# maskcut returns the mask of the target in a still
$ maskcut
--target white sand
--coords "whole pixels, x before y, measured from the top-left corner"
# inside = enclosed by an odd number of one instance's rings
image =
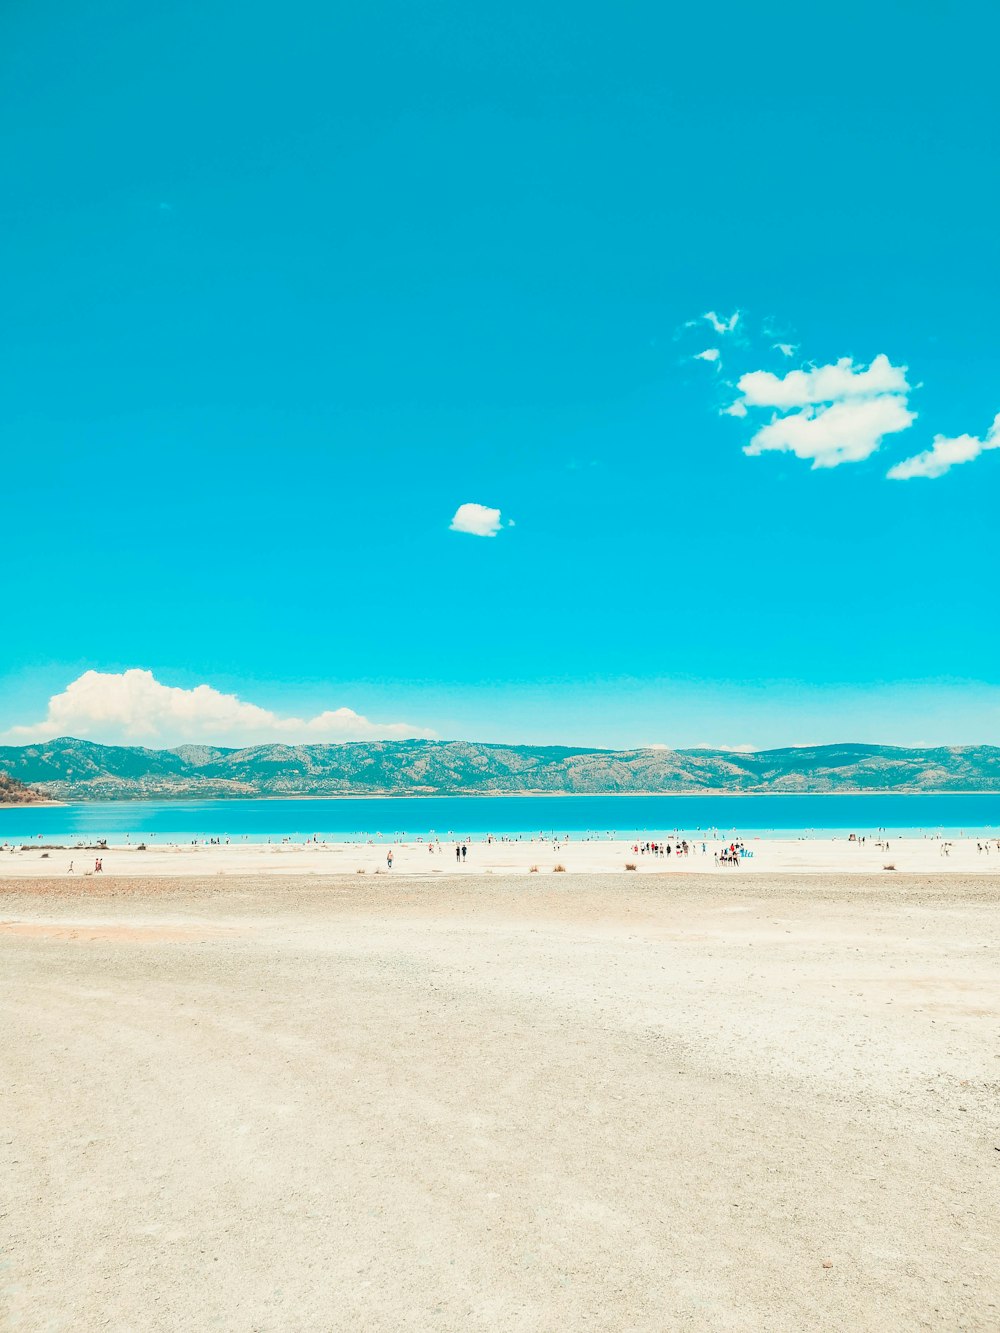
[[[17,1331],[304,1330],[662,1333],[666,1330],[995,1330],[1000,1324],[1000,1044],[1000,879],[979,876],[561,875],[416,879],[394,878],[36,880],[0,884],[0,1229],[0,1327]]]
[[[0,878],[62,875],[73,860],[75,875],[93,871],[96,856],[102,857],[104,875],[163,876],[275,874],[318,875],[388,872],[387,852],[393,850],[393,874],[424,877],[463,874],[528,874],[532,866],[547,874],[560,864],[570,873],[625,873],[626,864],[635,863],[637,874],[718,873],[713,854],[724,847],[721,839],[696,842],[688,856],[635,854],[632,841],[571,841],[470,842],[465,863],[456,862],[453,842],[444,843],[432,854],[425,843],[396,843],[384,838],[375,845],[340,843],[295,843],[152,846],[143,853],[132,847],[113,847],[106,852],[38,849],[0,851]],[[1000,844],[979,839],[890,838],[887,852],[871,840],[851,843],[846,835],[835,839],[747,839],[746,846],[753,854],[725,873],[764,873],[871,874],[893,865],[897,872],[925,873],[1000,874]]]

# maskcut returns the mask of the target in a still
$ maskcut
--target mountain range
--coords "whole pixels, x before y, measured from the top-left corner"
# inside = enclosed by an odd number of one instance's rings
[[[651,748],[621,751],[559,746],[499,745],[457,741],[373,741],[289,746],[270,744],[240,748],[188,745],[167,749],[104,745],[68,737],[26,746],[0,746],[0,771],[56,800],[325,796],[341,795],[707,793],[948,792],[1000,792],[1000,748],[987,746],[912,748],[849,744],[743,752]]]

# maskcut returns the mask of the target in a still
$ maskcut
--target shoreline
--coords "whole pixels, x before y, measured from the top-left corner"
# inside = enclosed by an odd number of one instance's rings
[[[112,877],[282,876],[335,877],[362,875],[444,881],[457,875],[513,877],[559,874],[671,878],[723,873],[740,879],[788,873],[853,877],[860,874],[889,878],[901,874],[961,875],[1000,879],[1000,837],[887,837],[885,841],[852,839],[847,836],[782,838],[688,835],[686,853],[683,839],[658,835],[610,838],[490,840],[452,833],[446,838],[397,840],[388,835],[356,842],[310,839],[263,842],[159,842],[105,843],[93,838],[76,843],[20,843],[0,849],[0,879]],[[731,860],[727,851],[734,842],[743,852]],[[663,852],[645,851],[648,846],[665,848]]]
[[[694,791],[573,792],[534,790],[511,792],[480,791],[404,792],[359,792],[222,795],[175,795],[86,797],[0,804],[0,811],[90,805],[175,804],[221,802],[237,805],[251,801],[275,802],[360,800],[505,799],[543,798],[612,799],[620,798],[653,799],[668,798],[821,797],[825,798],[892,797],[1000,796],[1000,789],[919,789],[905,788],[873,789],[842,789],[834,791],[777,791],[769,789],[733,790],[722,788],[707,788]]]
[[[0,804],[0,811],[11,809],[22,811],[26,809],[37,808],[59,807],[76,803],[53,799],[45,799],[43,800],[4,802]]]

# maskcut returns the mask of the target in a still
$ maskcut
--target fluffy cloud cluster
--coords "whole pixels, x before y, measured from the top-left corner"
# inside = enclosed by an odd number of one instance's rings
[[[495,537],[504,525],[501,519],[501,510],[476,503],[464,503],[459,506],[450,524],[450,530],[480,537]],[[514,526],[509,520],[506,526]]]
[[[746,373],[737,381],[740,397],[723,412],[738,417],[747,415],[748,409],[771,408],[779,412],[755,434],[743,451],[752,457],[770,451],[790,452],[799,458],[812,460],[812,468],[827,468],[866,459],[878,449],[885,436],[908,429],[916,415],[908,409],[906,368],[893,366],[885,355],[876,356],[868,367],[858,366],[848,357],[830,365],[790,371],[783,376],[761,370]]]
[[[385,738],[431,737],[434,733],[402,723],[377,724],[347,708],[325,711],[310,718],[285,717],[204,684],[188,689],[163,685],[148,670],[132,669],[117,674],[87,671],[49,701],[47,718],[35,724],[15,727],[5,734],[8,740],[19,743],[69,736],[106,742],[172,745],[183,742],[242,745],[273,742],[298,743]]]
[[[1000,414],[998,414],[983,439],[965,434],[957,437],[935,436],[932,447],[893,466],[887,473],[888,479],[905,480],[915,478],[936,478],[944,474],[953,466],[973,460],[985,451],[1000,448]]]
[[[886,354],[879,354],[866,366],[846,357],[825,365],[810,365],[780,374],[765,369],[749,370],[736,381],[737,396],[719,408],[720,415],[743,419],[767,409],[771,419],[757,425],[743,453],[755,457],[767,452],[785,452],[810,461],[814,470],[869,459],[888,437],[907,431],[917,417],[910,407],[906,366],[893,365]],[[1000,414],[985,435],[935,436],[931,447],[888,468],[889,479],[936,478],[990,450],[1000,448]],[[712,363],[717,373],[722,367],[723,348],[749,345],[742,312],[726,317],[710,311],[682,326],[685,330],[702,328],[705,322],[726,341],[719,347],[710,347],[693,355],[693,359]],[[798,344],[782,340],[768,342],[769,349],[789,361],[798,354]],[[761,332],[769,339],[788,336],[766,319]]]

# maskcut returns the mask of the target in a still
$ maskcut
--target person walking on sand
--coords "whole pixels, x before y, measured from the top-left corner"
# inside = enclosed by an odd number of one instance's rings
[[[70,861],[67,873],[74,873],[74,863],[72,860]]]
[[[94,873],[103,873],[102,860],[101,858],[95,858],[95,864]]]
[[[393,853],[392,849],[389,849],[386,859],[387,863],[387,868],[390,872],[392,870],[393,862]]]

